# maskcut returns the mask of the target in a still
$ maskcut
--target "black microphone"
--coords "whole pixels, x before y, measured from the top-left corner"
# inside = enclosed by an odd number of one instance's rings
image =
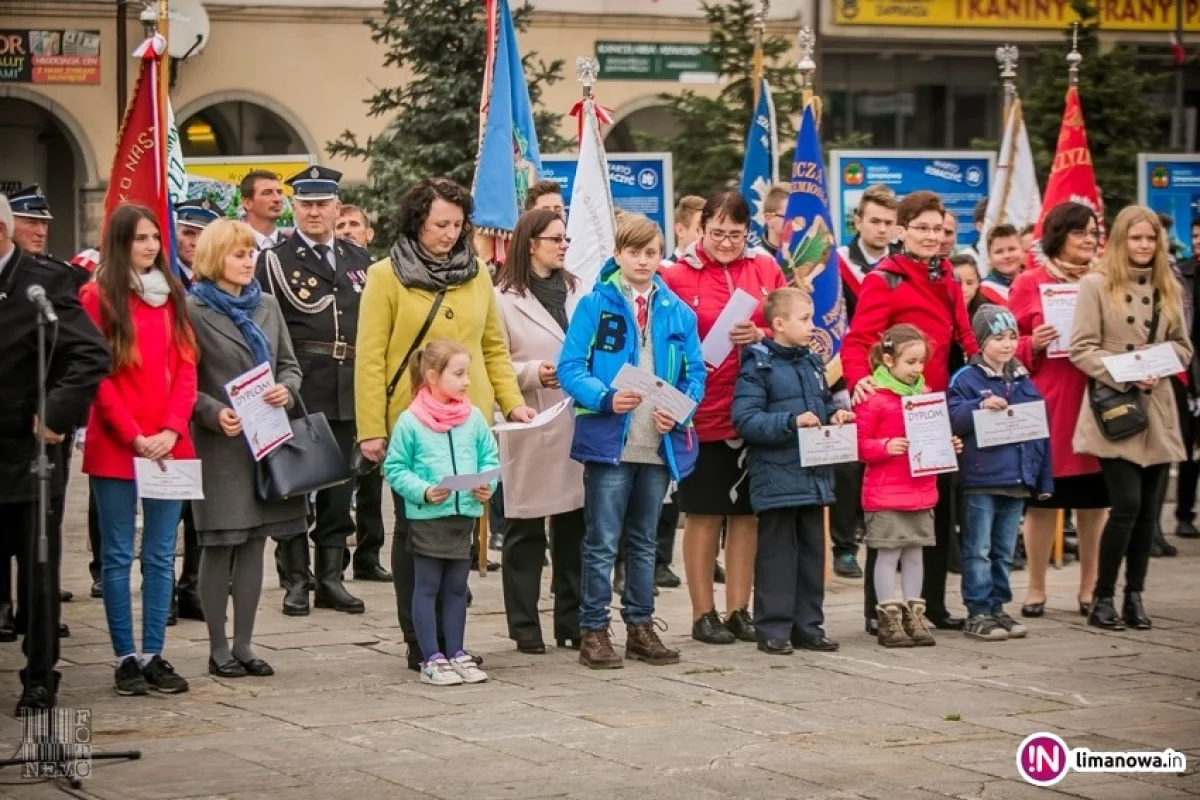
[[[41,285],[33,284],[27,288],[26,295],[28,300],[33,303],[48,322],[57,324],[58,320],[53,306],[46,293],[45,289]]]

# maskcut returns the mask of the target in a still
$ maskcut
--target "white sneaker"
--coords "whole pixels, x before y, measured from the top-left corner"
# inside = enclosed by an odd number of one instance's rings
[[[464,681],[460,675],[444,657],[428,661],[423,664],[420,673],[421,682],[439,686],[461,685]]]
[[[464,654],[450,661],[450,666],[463,683],[471,684],[484,682],[488,680],[487,674],[478,667],[473,658],[469,655]]]

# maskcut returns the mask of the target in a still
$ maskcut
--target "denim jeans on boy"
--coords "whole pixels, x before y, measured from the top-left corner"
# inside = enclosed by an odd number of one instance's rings
[[[610,621],[609,608],[612,592],[612,576],[622,532],[626,534],[626,584],[622,602],[622,618],[626,624],[645,624],[651,620],[654,610],[654,577],[658,522],[670,477],[666,466],[630,463],[615,465],[588,463],[584,470],[586,531],[583,544],[582,571],[582,598],[579,615],[580,629],[584,631],[607,630]]]
[[[964,500],[963,529],[962,597],[971,615],[985,615],[1001,611],[1004,604],[1012,601],[1009,575],[1025,503],[1025,499],[996,495],[966,494]]]
[[[135,523],[138,498],[135,481],[92,477],[91,487],[98,511],[102,538],[102,579],[104,603],[108,626],[115,654],[118,658],[139,652],[134,641],[130,576],[136,536]],[[182,502],[143,499],[142,567],[143,629],[141,654],[161,654],[164,648],[166,624],[174,585],[174,564],[177,529],[181,518]]]

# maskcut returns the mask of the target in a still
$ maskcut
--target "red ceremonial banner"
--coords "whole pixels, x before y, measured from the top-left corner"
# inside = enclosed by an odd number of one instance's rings
[[[1076,86],[1071,86],[1067,92],[1064,113],[1054,159],[1042,202],[1042,211],[1036,227],[1034,238],[1040,240],[1045,216],[1057,205],[1067,201],[1080,203],[1091,208],[1099,220],[1101,244],[1104,238],[1103,203],[1096,181],[1088,143],[1082,108]]]
[[[108,220],[119,205],[128,202],[146,206],[159,216],[160,230],[168,230],[168,220],[163,219],[163,199],[165,191],[164,154],[158,86],[157,55],[153,47],[143,47],[140,73],[122,124],[105,199],[105,229]]]

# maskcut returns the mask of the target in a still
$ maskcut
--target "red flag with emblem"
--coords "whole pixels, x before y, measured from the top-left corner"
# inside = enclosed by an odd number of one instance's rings
[[[1088,206],[1096,215],[1100,225],[1101,243],[1104,238],[1103,203],[1096,180],[1087,139],[1082,107],[1079,99],[1077,87],[1071,86],[1067,91],[1065,107],[1054,159],[1042,201],[1042,210],[1035,229],[1035,240],[1040,240],[1045,217],[1055,206],[1065,202],[1076,202]]]

